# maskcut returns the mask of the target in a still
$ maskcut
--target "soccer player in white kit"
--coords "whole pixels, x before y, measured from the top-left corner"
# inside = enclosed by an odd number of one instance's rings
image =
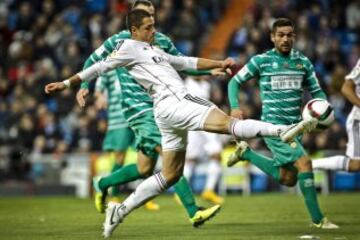
[[[351,172],[355,172],[360,171],[360,58],[357,63],[350,73],[345,77],[345,81],[342,87],[341,91],[344,96],[354,105],[347,119],[346,126],[347,133],[348,139],[347,147],[345,156],[340,155],[324,158],[313,160],[312,163],[313,169],[332,170],[339,170]]]
[[[227,115],[210,102],[202,99],[195,98],[189,94],[176,70],[193,69],[206,69],[221,68],[225,71],[235,63],[230,58],[223,61],[189,57],[182,57],[169,55],[151,44],[154,37],[155,30],[153,17],[147,12],[143,10],[134,10],[127,16],[127,24],[133,38],[119,42],[115,51],[104,61],[99,62],[66,80],[45,85],[45,93],[51,93],[63,90],[67,87],[78,85],[84,80],[90,80],[117,67],[126,67],[135,80],[146,89],[153,99],[155,119],[162,135],[163,159],[162,171],[146,178],[123,203],[109,203],[103,228],[103,237],[109,237],[115,229],[130,212],[161,193],[176,182],[182,175],[185,159],[187,131],[192,130],[202,130],[219,133],[231,134],[239,138],[249,138],[265,136],[280,136],[282,140],[288,142],[302,132],[312,130],[317,124],[317,120],[303,121],[293,126],[277,125],[255,120],[240,120],[234,119]]]
[[[220,135],[213,133],[202,131],[189,131],[188,136],[188,144],[186,150],[186,160],[184,168],[184,176],[190,181],[196,166],[200,163],[207,162],[206,179],[205,185],[201,196],[204,200],[209,201],[215,204],[223,204],[224,199],[215,192],[216,185],[218,184],[221,179],[222,168],[221,163],[221,152],[223,149],[223,143]],[[204,99],[209,100],[211,93],[211,85],[208,80],[201,76],[196,77],[194,76],[188,76],[185,80],[185,86],[191,95]]]

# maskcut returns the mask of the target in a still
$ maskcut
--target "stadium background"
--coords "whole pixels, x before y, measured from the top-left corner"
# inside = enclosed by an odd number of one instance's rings
[[[101,151],[101,142],[106,130],[106,112],[96,110],[90,97],[89,103],[85,109],[80,109],[75,102],[75,91],[67,90],[55,97],[45,95],[43,89],[45,84],[68,77],[80,70],[86,57],[109,36],[124,28],[124,18],[132,1],[120,0],[84,0],[80,1],[62,0],[6,0],[0,2],[0,194],[58,193],[54,189],[46,186],[57,183],[66,184],[63,179],[73,178],[67,185],[90,178],[95,170],[105,171],[109,168],[105,165],[94,164],[101,155],[95,154]],[[326,0],[312,1],[278,0],[274,1],[198,0],[155,0],[156,10],[157,30],[170,36],[179,50],[187,55],[196,55],[220,58],[231,56],[237,60],[239,68],[252,56],[272,47],[269,37],[269,28],[276,17],[288,16],[295,21],[297,37],[295,47],[303,52],[312,60],[322,87],[324,88],[335,110],[337,121],[329,130],[304,137],[304,144],[310,153],[317,157],[338,153],[343,154],[346,146],[345,120],[352,106],[340,94],[340,88],[346,74],[360,57],[359,33],[360,27],[360,1],[336,1]],[[360,178],[358,174],[330,173],[322,173],[319,181],[328,183],[329,190],[344,189],[359,191],[360,187]],[[243,89],[241,96],[242,107],[247,118],[259,118],[261,108],[255,81],[250,81]],[[226,99],[227,79],[213,78],[212,82],[212,101],[228,112],[228,104]],[[270,180],[254,170],[250,177],[253,190],[261,191],[281,189]],[[259,150],[264,150],[264,144],[258,140],[251,140],[251,146]],[[87,196],[89,191],[89,180],[77,184],[85,187],[80,195]],[[201,175],[199,181],[194,183],[195,191],[201,188]],[[63,172],[70,167],[74,172]],[[85,166],[89,169],[85,171],[78,170]],[[37,187],[42,187],[43,191],[36,191]],[[59,193],[67,192],[63,188]]]

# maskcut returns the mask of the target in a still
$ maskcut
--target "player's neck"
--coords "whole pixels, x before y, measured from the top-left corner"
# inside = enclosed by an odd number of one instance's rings
[[[275,52],[280,56],[285,57],[289,57],[291,54],[292,49],[291,51],[290,49],[290,51],[286,53],[282,52],[275,48]]]
[[[131,39],[136,41],[141,42],[145,44],[151,44],[148,42],[143,40],[143,39],[133,36],[132,35]]]

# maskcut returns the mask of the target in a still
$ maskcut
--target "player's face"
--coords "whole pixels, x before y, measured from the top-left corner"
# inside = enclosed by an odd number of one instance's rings
[[[290,26],[285,26],[281,27],[278,27],[274,33],[271,33],[271,39],[274,44],[274,45],[277,50],[278,51],[283,54],[288,54],[290,53],[294,43],[295,37],[294,29]]]
[[[137,40],[146,42],[151,43],[153,42],[155,33],[155,25],[154,27],[155,22],[153,17],[147,17],[143,19],[143,24],[138,28],[134,27],[133,35]]]
[[[143,10],[147,12],[154,18],[155,16],[155,11],[154,6],[148,6],[141,4],[138,5],[132,10],[139,9]]]

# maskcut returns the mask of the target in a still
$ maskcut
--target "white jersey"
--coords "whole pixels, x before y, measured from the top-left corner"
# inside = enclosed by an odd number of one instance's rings
[[[356,86],[355,90],[358,97],[360,97],[360,58],[357,63],[350,73],[344,78],[347,80],[352,80]],[[353,106],[352,110],[349,116],[349,118],[356,119],[360,119],[360,108],[356,106]]]
[[[180,100],[188,93],[181,78],[178,74],[177,71],[188,69],[196,69],[197,67],[198,58],[181,56],[173,56],[166,53],[162,50],[148,43],[134,40],[132,39],[128,39],[119,42],[113,53],[105,60],[97,63],[79,73],[79,77],[83,80],[90,80],[112,69],[119,67],[125,67],[138,83],[143,86],[154,100],[154,105],[157,105],[159,101],[169,96],[173,96]]]
[[[210,99],[211,89],[211,85],[208,81],[200,80],[196,80],[191,77],[187,77],[185,80],[185,85],[191,95],[200,97],[201,98],[208,100]]]

